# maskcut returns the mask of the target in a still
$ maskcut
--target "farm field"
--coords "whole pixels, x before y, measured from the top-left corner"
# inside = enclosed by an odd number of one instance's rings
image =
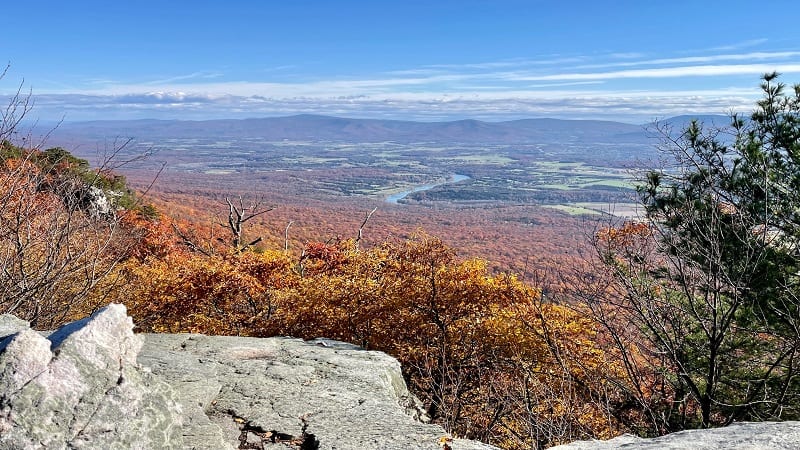
[[[426,143],[356,143],[284,141],[277,142],[254,139],[227,140],[169,139],[163,142],[147,141],[137,142],[128,150],[132,154],[149,150],[154,153],[148,164],[164,163],[165,174],[186,176],[198,181],[197,175],[207,175],[210,180],[223,176],[232,185],[246,184],[245,191],[262,190],[273,192],[276,182],[284,193],[296,193],[318,199],[341,198],[381,199],[426,185],[426,189],[408,193],[396,202],[400,204],[440,204],[507,203],[558,207],[563,211],[580,203],[629,204],[633,198],[633,164],[612,159],[605,163],[591,145],[562,152],[545,151],[541,145],[442,144]],[[146,178],[145,166],[139,165],[130,169]],[[633,149],[641,154],[647,148]],[[455,174],[459,182],[450,182]]]
[[[387,139],[393,135],[341,137],[338,129],[301,138],[293,136],[282,138],[264,128],[226,132],[184,122],[185,131],[174,128],[156,131],[133,127],[124,131],[134,138],[116,157],[123,160],[148,152],[151,156],[118,169],[135,185],[173,214],[199,223],[214,224],[225,212],[225,197],[239,197],[275,208],[251,224],[250,232],[264,237],[264,246],[301,248],[305,242],[354,236],[366,213],[377,208],[366,229],[365,242],[379,243],[391,238],[403,238],[421,230],[441,237],[465,256],[487,258],[493,267],[520,271],[561,262],[534,264],[534,260],[562,260],[575,257],[588,232],[606,222],[636,217],[634,181],[638,168],[655,155],[653,142],[641,135],[620,136],[594,124],[584,133],[538,132],[533,138],[467,138],[470,128],[446,136],[436,135],[429,140]],[[97,143],[125,129],[120,123],[108,122],[101,127],[74,127],[54,136],[55,143],[75,150],[79,156],[96,161],[103,159]],[[358,120],[346,121],[346,130],[358,129]],[[622,131],[630,133],[637,128],[625,124]],[[287,240],[285,234],[288,223],[292,224]],[[296,123],[312,119],[293,118]]]

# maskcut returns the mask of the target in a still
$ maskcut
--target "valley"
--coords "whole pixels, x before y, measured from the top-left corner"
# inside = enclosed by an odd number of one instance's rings
[[[589,211],[600,205],[631,203],[633,169],[652,165],[656,140],[641,126],[613,122],[542,119],[493,123],[474,121],[428,123],[339,118],[322,116],[293,116],[280,118],[197,122],[166,121],[98,122],[68,125],[54,133],[58,141],[70,141],[72,148],[98,148],[85,142],[132,138],[134,143],[124,150],[130,155],[152,151],[151,161],[163,162],[165,171],[176,174],[223,176],[247,180],[249,186],[269,188],[276,181],[284,189],[323,199],[333,197],[384,198],[425,185],[437,186],[411,193],[397,201],[403,204],[431,204],[511,203],[550,206],[571,212],[579,205]],[[457,183],[444,183],[454,175],[465,176]],[[77,152],[91,159],[91,152]]]
[[[333,118],[322,116],[296,116],[287,118],[196,122],[167,121],[97,122],[67,125],[55,131],[51,143],[64,146],[97,163],[110,152],[107,143],[132,141],[114,157],[124,161],[149,152],[148,159],[127,164],[118,170],[171,214],[200,223],[218,223],[227,196],[256,200],[275,209],[252,223],[249,232],[264,236],[264,246],[301,248],[304,242],[354,236],[367,211],[379,208],[367,227],[365,242],[378,244],[388,239],[403,238],[421,230],[442,237],[465,256],[487,258],[493,268],[524,271],[526,267],[559,265],[563,263],[532,264],[533,260],[563,260],[575,257],[588,232],[602,224],[636,216],[634,183],[636,171],[653,164],[656,142],[641,126],[597,121],[534,120],[492,123],[473,121],[426,123]],[[284,228],[293,223],[287,243]]]
[[[428,189],[413,191],[396,202],[402,204],[448,203],[463,204],[479,202],[570,206],[576,202],[605,204],[630,202],[631,186],[631,167],[602,165],[594,158],[581,157],[578,151],[569,154],[544,151],[543,146],[531,145],[508,146],[463,144],[446,146],[430,144],[303,142],[292,141],[276,142],[255,140],[205,141],[197,139],[171,139],[165,143],[139,142],[132,151],[155,150],[154,160],[166,161],[166,170],[178,174],[198,174],[236,177],[266,186],[277,179],[288,189],[301,191],[316,198],[343,197],[383,198],[421,186],[436,184]],[[589,155],[598,155],[597,150],[588,145],[579,149]],[[456,183],[446,183],[454,174],[467,177]]]

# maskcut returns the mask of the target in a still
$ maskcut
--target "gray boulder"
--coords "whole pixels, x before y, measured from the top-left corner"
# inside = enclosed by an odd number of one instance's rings
[[[206,450],[244,448],[267,449],[440,449],[439,439],[448,436],[440,426],[422,423],[425,418],[418,401],[406,388],[398,361],[382,352],[366,351],[352,345],[330,340],[305,341],[289,338],[270,338],[212,337],[201,335],[147,335],[138,361],[172,386],[178,394],[186,417],[183,439],[187,448]],[[455,440],[448,443],[452,449],[490,449],[494,447],[470,441]]]
[[[62,327],[47,338],[8,316],[0,317],[0,330],[10,334],[0,339],[0,449],[93,448],[116,449],[183,448],[180,407],[168,385],[139,368],[135,361],[143,340],[132,333],[133,324],[122,305],[110,305],[91,317]]]

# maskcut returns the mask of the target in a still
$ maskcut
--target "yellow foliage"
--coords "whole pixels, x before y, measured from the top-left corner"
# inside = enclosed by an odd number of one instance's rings
[[[149,259],[141,263],[132,260],[122,268],[131,288],[120,301],[128,305],[136,322],[143,330],[162,332],[196,332],[212,334],[260,335],[262,328],[267,327],[281,295],[279,291],[293,285],[297,277],[293,274],[291,260],[283,253],[269,253],[261,254],[249,253],[214,256],[175,253],[160,259]]]
[[[230,253],[225,255],[171,253],[165,257],[131,261],[121,272],[134,290],[123,299],[138,325],[148,331],[268,336],[291,335],[304,338],[327,337],[390,353],[401,361],[410,385],[424,401],[432,416],[454,434],[502,444],[508,448],[531,447],[540,442],[557,443],[578,437],[609,436],[617,427],[604,413],[599,393],[604,391],[602,372],[609,370],[605,356],[596,345],[593,323],[568,307],[541,303],[539,292],[510,273],[489,274],[485,260],[458,260],[453,251],[437,239],[423,234],[411,240],[359,250],[352,240],[333,244],[309,243],[299,261],[280,251]]]

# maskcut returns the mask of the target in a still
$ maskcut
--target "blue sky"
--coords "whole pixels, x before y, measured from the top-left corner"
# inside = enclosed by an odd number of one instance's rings
[[[531,117],[589,118],[644,122],[677,114],[726,113],[731,110],[748,111],[758,97],[759,74],[777,69],[786,83],[800,82],[800,34],[796,22],[800,12],[794,1],[560,1],[380,0],[185,1],[9,1],[3,7],[3,36],[0,40],[0,61],[11,64],[0,84],[0,94],[12,94],[20,85],[34,96],[33,118],[76,120],[139,118],[193,119],[257,117],[312,113],[344,116],[422,120],[478,119],[499,120]]]

